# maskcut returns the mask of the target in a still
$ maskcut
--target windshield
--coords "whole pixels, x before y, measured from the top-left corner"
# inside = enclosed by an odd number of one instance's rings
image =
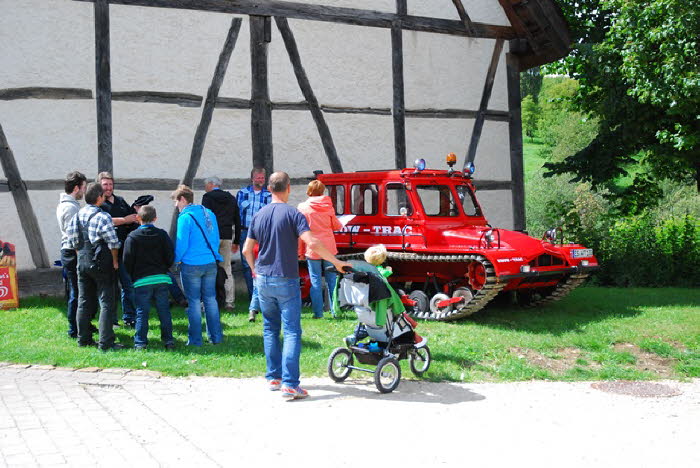
[[[457,193],[463,207],[464,213],[468,216],[482,216],[482,214],[472,191],[467,185],[460,185],[456,187]]]
[[[459,210],[449,186],[445,185],[424,185],[416,187],[417,192],[421,200],[426,216],[454,217],[459,215]]]

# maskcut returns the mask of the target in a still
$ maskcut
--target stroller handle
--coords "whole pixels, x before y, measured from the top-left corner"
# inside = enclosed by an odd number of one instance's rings
[[[340,275],[349,273],[353,273],[355,270],[351,267],[346,267],[344,271],[342,272],[338,271],[335,267],[335,266],[332,265],[327,267],[324,270],[330,273],[334,273]]]

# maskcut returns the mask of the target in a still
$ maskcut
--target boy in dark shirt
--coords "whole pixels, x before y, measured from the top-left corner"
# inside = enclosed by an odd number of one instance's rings
[[[148,342],[148,321],[151,299],[154,298],[160,322],[161,334],[161,339],[167,349],[174,349],[174,340],[172,332],[172,322],[169,304],[169,286],[173,282],[168,272],[174,261],[174,249],[172,241],[164,230],[157,228],[152,224],[156,221],[156,211],[154,207],[146,205],[139,208],[137,215],[140,227],[129,234],[124,244],[123,262],[127,272],[133,281],[136,307],[136,330],[134,338],[134,348],[139,349],[146,349]]]

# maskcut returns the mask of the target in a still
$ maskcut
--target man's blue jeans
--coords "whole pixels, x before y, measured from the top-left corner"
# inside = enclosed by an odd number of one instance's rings
[[[118,277],[121,290],[121,301],[123,314],[122,318],[124,322],[132,322],[136,319],[134,290],[133,283],[123,263],[121,252],[120,251],[119,260]]]
[[[188,330],[188,345],[202,346],[202,320],[200,303],[204,303],[207,330],[210,342],[214,344],[221,343],[223,336],[218,305],[216,299],[216,292],[215,288],[217,269],[216,262],[203,265],[181,265],[181,278],[185,296],[188,302],[187,312],[189,325]]]
[[[75,250],[67,249],[61,249],[61,260],[67,288],[67,317],[69,325],[68,331],[68,335],[72,337],[77,337],[77,328],[76,317],[78,305],[78,294],[77,257]]]
[[[329,262],[321,259],[315,260],[306,258],[308,266],[311,284],[310,294],[312,303],[312,308],[314,317],[319,318],[323,317],[324,300],[323,287],[323,275],[325,275],[328,291],[325,297],[330,305],[329,293],[331,296],[336,284],[336,274],[326,271],[325,268],[333,265]]]
[[[266,376],[268,380],[281,379],[285,387],[296,388],[299,384],[299,361],[301,349],[301,292],[298,278],[277,277],[258,275],[256,281],[263,318],[263,337],[267,368]],[[280,342],[280,330],[283,330],[283,343]]]
[[[136,332],[134,338],[134,347],[146,347],[148,343],[148,333],[149,325],[148,321],[152,298],[154,299],[157,312],[159,317],[161,334],[161,338],[163,345],[174,345],[172,322],[169,304],[169,285],[165,284],[158,284],[154,285],[148,285],[135,288],[136,314]]]
[[[254,310],[261,311],[259,297],[255,281],[253,279],[250,266],[244,256],[241,247],[240,253],[243,270],[243,274],[250,298],[249,310]],[[248,229],[241,229],[241,235],[242,243],[244,243],[247,236]]]

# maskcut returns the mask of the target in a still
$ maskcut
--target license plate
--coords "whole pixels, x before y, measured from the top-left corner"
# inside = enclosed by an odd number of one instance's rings
[[[573,249],[571,252],[573,258],[577,258],[592,257],[593,255],[593,250],[591,249]]]

